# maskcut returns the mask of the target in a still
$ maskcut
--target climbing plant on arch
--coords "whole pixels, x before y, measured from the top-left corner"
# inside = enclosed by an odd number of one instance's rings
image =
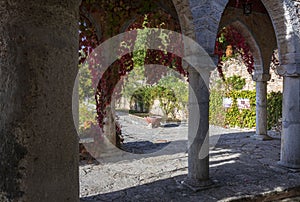
[[[129,51],[129,53],[124,55],[117,60],[102,74],[99,82],[98,83],[99,73],[96,69],[101,67],[101,58],[97,57],[89,59],[89,66],[94,68],[90,68],[93,79],[93,86],[97,89],[95,95],[97,111],[97,118],[100,128],[103,129],[105,117],[107,112],[106,109],[111,103],[116,84],[122,82],[122,78],[128,74],[134,68],[133,53]],[[80,25],[80,37],[79,46],[84,54],[80,54],[80,63],[83,63],[87,56],[91,54],[94,49],[100,44],[111,37],[118,34],[122,23],[117,22],[113,19],[114,11],[111,11],[111,24],[112,28],[106,27],[112,32],[105,31],[100,39],[94,24],[86,16],[85,12],[81,12]],[[165,51],[155,50],[146,50],[144,64],[159,64],[173,68],[185,76],[187,75],[187,71],[183,69],[181,62],[181,58],[176,56],[177,55]],[[180,32],[180,26],[178,20],[172,18],[169,14],[161,12],[148,12],[149,23],[147,23],[147,27],[152,28],[165,28]],[[138,30],[135,35],[130,34],[130,38],[124,39],[125,45],[120,46],[119,50],[120,54],[129,49],[132,50],[132,46],[127,47],[126,42],[133,45],[138,35]],[[142,28],[144,17],[141,15],[143,17],[137,18],[135,22],[128,26],[128,30],[137,30]],[[123,20],[128,16],[128,10],[126,6],[122,5],[118,13],[119,18]],[[153,75],[151,70],[147,69],[146,71],[146,76],[149,81],[154,80],[150,78],[158,75]],[[171,45],[177,45],[179,51],[183,41],[172,41]],[[84,6],[88,9],[94,6],[85,2]],[[161,42],[160,41],[160,46],[167,46],[170,44]],[[158,76],[164,76],[162,74]],[[142,10],[145,9],[143,6]]]
[[[253,73],[254,67],[254,59],[249,47],[249,46],[246,42],[245,38],[232,26],[226,26],[228,27],[223,27],[218,33],[215,45],[215,52],[218,56],[218,63],[217,68],[220,76],[224,81],[225,79],[225,75],[224,75],[222,67],[223,67],[223,62],[227,60],[229,57],[233,57],[237,55],[235,54],[240,54],[249,74]],[[226,54],[226,51],[229,45],[232,49],[233,54],[231,55]]]

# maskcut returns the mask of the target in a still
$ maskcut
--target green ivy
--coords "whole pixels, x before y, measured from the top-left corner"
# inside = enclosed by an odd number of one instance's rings
[[[229,90],[242,90],[244,87],[246,83],[246,79],[241,77],[242,76],[234,75],[225,79],[225,84]]]
[[[150,108],[154,101],[153,87],[151,86],[143,86],[136,90],[133,94],[130,101],[131,105],[134,103],[138,104],[142,109],[141,110],[148,113]]]
[[[215,90],[217,89],[212,89],[210,93],[210,101],[209,116],[210,124],[215,125],[221,126],[225,126],[224,123],[226,112],[224,108],[223,107],[223,98],[225,94],[223,91]]]
[[[228,95],[233,101],[233,103],[231,107],[227,109],[225,120],[225,125],[233,126],[237,126],[243,128],[251,128],[255,127],[256,123],[256,116],[255,118],[256,110],[256,96],[255,91],[231,91]],[[250,101],[250,109],[238,109],[237,100],[239,98],[248,98]]]
[[[268,129],[270,129],[274,126],[278,124],[278,120],[282,117],[282,93],[280,92],[272,92],[267,95],[267,103],[268,101],[267,110],[267,119]]]
[[[166,117],[172,116],[172,118],[175,118],[175,109],[179,107],[178,100],[173,90],[160,85],[155,85],[157,86],[153,87],[153,94],[154,94],[156,98],[158,98],[160,102],[160,106],[164,113]]]
[[[224,93],[223,91],[217,90],[211,90],[210,101],[210,123],[214,125],[225,126],[229,126],[233,127],[236,126],[242,128],[252,128],[256,126],[256,91],[232,91],[228,93]],[[278,124],[278,119],[282,117],[282,93],[278,92],[272,92],[267,95],[267,101],[268,119],[267,121],[268,125],[268,129],[270,129],[274,126]],[[237,98],[248,98],[250,101],[250,109],[238,109]],[[231,107],[225,110],[222,105],[223,97],[227,97],[231,98],[233,102]]]

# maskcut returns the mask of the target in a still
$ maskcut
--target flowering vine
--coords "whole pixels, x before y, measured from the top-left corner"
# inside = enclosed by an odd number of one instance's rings
[[[233,56],[233,58],[236,54],[240,54],[249,74],[253,73],[254,67],[254,59],[249,47],[244,37],[236,30],[232,26],[229,26],[222,28],[218,34],[217,37],[215,45],[215,52],[218,56],[218,63],[217,67],[220,77],[224,80],[225,80],[225,76],[222,69],[223,65],[223,62],[227,60],[228,58]],[[231,56],[226,55],[226,50],[228,46],[232,46],[233,55]]]
[[[79,63],[83,63],[87,56],[89,56],[96,47],[104,41],[117,34],[124,23],[123,21],[130,15],[130,10],[121,0],[118,5],[108,4],[107,7],[110,11],[103,11],[103,15],[105,15],[103,22],[106,27],[101,36],[97,35],[97,31],[94,23],[87,17],[87,13],[98,12],[96,3],[86,0],[82,2],[80,12],[80,20],[79,24],[80,28],[79,32],[80,36],[79,46],[80,52],[80,59]],[[116,60],[102,75],[98,84],[99,72],[98,70],[101,66],[101,57],[90,57],[89,62],[89,66],[93,79],[93,85],[97,88],[95,95],[96,102],[97,120],[100,127],[102,130],[105,123],[104,121],[107,114],[107,108],[111,103],[116,84],[122,82],[122,78],[134,68],[133,53],[129,53]],[[187,75],[187,71],[183,69],[180,58],[175,55],[163,51],[151,50],[146,50],[145,64],[161,64],[173,68],[185,76]],[[163,28],[176,31],[180,31],[180,26],[178,21],[165,12],[155,12],[152,11],[148,13],[149,21],[146,27],[157,28]],[[136,30],[142,28],[144,17],[142,16],[129,26],[127,30]],[[147,69],[144,71],[149,82],[153,81],[153,73],[152,69]],[[124,40],[125,41],[135,41],[137,36],[137,33],[130,36],[132,37]],[[127,47],[126,46],[120,46],[119,51],[119,56]],[[172,45],[180,46],[182,42],[172,42]],[[143,9],[154,7],[150,6],[148,7],[142,7],[140,12],[147,12]],[[167,45],[163,43],[160,45],[164,46]],[[118,8],[118,13],[114,10]],[[163,73],[158,76],[162,77]],[[166,24],[161,22],[169,22]],[[117,126],[117,131],[120,131]],[[121,20],[115,20],[116,18]]]

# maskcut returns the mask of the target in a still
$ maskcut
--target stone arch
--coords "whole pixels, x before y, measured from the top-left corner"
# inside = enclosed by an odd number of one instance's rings
[[[299,105],[300,97],[299,93],[300,65],[300,35],[299,31],[300,27],[300,11],[299,0],[261,0],[261,2],[264,6],[272,24],[275,34],[277,46],[279,50],[279,58],[281,65],[279,72],[284,76],[283,105],[283,127],[280,164],[287,167],[296,168],[300,168],[300,164],[299,151],[300,151],[299,138],[294,131],[300,131],[299,112]],[[218,24],[221,20],[222,14],[225,10],[227,4],[230,0],[211,0],[213,1],[201,0],[197,1],[193,0],[189,0],[196,34],[196,41],[211,55],[213,54],[214,42],[218,29]],[[266,83],[269,79],[269,72],[263,72],[254,79],[258,82],[257,88],[260,90],[260,95],[265,95],[266,89]],[[260,96],[261,103],[257,103],[264,108],[266,106],[265,101],[266,97],[262,98]],[[263,133],[257,133],[258,136],[262,136],[266,135],[265,127],[256,131],[263,131]],[[265,57],[267,63],[268,50]],[[259,44],[260,48],[262,49],[263,45]]]
[[[247,43],[249,46],[251,52],[252,52],[254,59],[254,67],[256,72],[263,72],[263,64],[261,51],[259,46],[256,40],[245,24],[238,20],[224,26],[232,25],[230,26],[232,26],[246,39]]]
[[[283,66],[290,64],[300,63],[299,59],[300,46],[299,21],[297,14],[296,6],[297,0],[288,1],[290,0],[261,0],[265,7],[271,19],[276,35],[277,42],[279,50],[280,61]],[[215,39],[218,29],[218,24],[221,20],[222,14],[229,0],[216,0],[208,1],[204,0],[196,1],[189,0],[190,12],[191,16],[188,18],[191,22],[189,28],[193,28],[195,34],[195,38],[199,44],[201,44],[208,53],[213,56],[213,51]],[[294,68],[287,71],[291,73],[295,73],[296,69]]]
[[[162,1],[164,0],[153,0],[149,2],[145,1],[133,0],[124,4],[128,4],[122,6],[122,11],[127,15],[122,15],[122,21],[117,21],[116,25],[112,23],[107,23],[110,16],[109,13],[115,12],[109,9],[108,12],[102,12],[105,11],[105,6],[101,5],[98,3],[95,4],[92,13],[84,12],[82,13],[95,25],[96,31],[100,30],[103,31],[99,34],[97,34],[99,41],[104,41],[118,34],[126,31],[130,25],[142,16],[150,12],[158,12],[162,11],[162,13],[171,15],[172,23],[176,25],[176,30],[178,30],[178,16],[174,5],[172,0]],[[114,120],[113,119],[112,111],[108,106],[106,114],[108,122],[110,122],[107,126],[107,130],[112,135],[110,136],[111,142],[115,142]],[[151,6],[149,8],[143,4],[147,2],[147,3],[151,2]],[[105,32],[105,28],[110,30],[110,27],[112,31],[107,33]],[[116,74],[117,70],[112,73]]]
[[[84,16],[88,20],[92,23],[96,31],[96,34],[99,40],[103,39],[106,40],[120,33],[125,32],[128,27],[140,16],[146,14],[150,12],[154,12],[161,11],[168,14],[172,16],[175,21],[178,21],[178,16],[176,10],[175,5],[172,0],[162,1],[164,0],[141,1],[135,0],[128,2],[123,2],[123,6],[116,6],[116,10],[108,9],[109,2],[102,4],[99,2],[90,3],[93,5],[90,5],[85,1],[82,2],[80,8],[80,14]],[[116,13],[117,20],[115,19],[111,22],[110,20],[112,12],[114,14]],[[104,32],[109,29],[108,33]],[[144,4],[147,3],[147,5]]]
[[[300,45],[300,37],[299,30],[300,26],[299,23],[299,19],[297,16],[296,4],[296,0],[291,0],[293,1],[287,0],[282,1],[280,0],[261,0],[265,6],[271,19],[276,33],[277,41],[279,52],[279,59],[282,66],[286,66],[285,69],[285,73],[292,74],[296,73],[297,71],[295,68],[289,69],[288,65],[291,64],[300,63],[299,59]]]
[[[214,0],[210,1],[204,0],[195,1],[189,0],[190,3],[190,7],[192,15],[192,23],[194,27],[196,41],[215,59],[214,52],[215,40],[217,35],[220,19],[221,21],[222,14],[229,0]]]
[[[189,0],[172,0],[178,16],[179,21],[181,28],[183,34],[195,40],[195,32],[194,28],[195,28],[193,21],[193,15],[191,11],[190,6]]]
[[[143,13],[142,13],[132,16],[126,22],[121,25],[120,30],[119,32],[122,33],[128,31],[128,28],[142,16],[143,16],[149,13],[145,12]],[[152,12],[162,12],[164,14],[168,14],[172,16],[173,18],[172,20],[171,18],[171,23],[177,23],[179,21],[178,16],[179,15],[175,15],[174,12],[176,13],[176,11],[171,8],[168,9],[159,5],[160,6],[155,9],[156,10],[152,10]]]
[[[220,27],[233,23],[238,20],[241,24],[243,24],[245,29],[248,30],[255,40],[258,47],[259,47],[261,54],[261,61],[262,59],[261,67],[262,65],[260,72],[267,74],[269,73],[270,62],[273,51],[277,46],[276,36],[272,22],[263,4],[259,0],[257,5],[252,14],[248,16],[244,15],[242,9],[238,7],[238,8],[234,5],[236,0],[232,0],[228,2],[228,3],[222,15],[220,22]],[[241,34],[245,30],[242,28],[238,30]],[[248,42],[249,46],[253,45]],[[257,26],[262,24],[265,26]]]

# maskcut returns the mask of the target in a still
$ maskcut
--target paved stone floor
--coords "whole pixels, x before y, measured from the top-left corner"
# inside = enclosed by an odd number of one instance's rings
[[[251,138],[254,132],[236,129],[226,129],[210,126],[210,175],[215,184],[213,188],[196,192],[189,189],[182,184],[187,174],[187,126],[150,128],[142,123],[134,121],[126,115],[121,115],[120,120],[125,140],[123,146],[124,151],[106,146],[97,159],[97,164],[81,164],[80,169],[80,191],[81,201],[161,201],[300,201],[296,196],[300,196],[300,173],[295,170],[287,170],[276,165],[280,154],[280,137],[275,135],[272,141],[262,141]]]

